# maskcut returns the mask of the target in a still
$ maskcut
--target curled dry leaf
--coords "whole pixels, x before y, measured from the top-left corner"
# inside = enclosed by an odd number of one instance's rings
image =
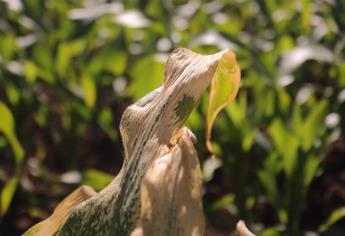
[[[207,115],[206,143],[208,150],[213,153],[211,142],[211,137],[212,127],[215,120],[220,111],[224,109],[235,97],[239,89],[241,76],[240,71],[240,67],[237,62],[235,54],[231,50],[227,49],[222,52],[222,55],[218,62],[218,67],[217,65],[216,71],[212,80],[211,85],[209,101]]]

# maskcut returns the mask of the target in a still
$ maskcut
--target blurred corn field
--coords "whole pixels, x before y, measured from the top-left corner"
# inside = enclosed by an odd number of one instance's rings
[[[213,133],[217,159],[211,160],[204,144],[205,129],[206,97],[202,100],[198,110],[192,113],[187,125],[198,137],[197,149],[202,162],[204,179],[204,208],[207,218],[207,235],[229,235],[238,219],[243,219],[259,235],[295,235],[309,233],[329,235],[345,235],[345,227],[345,1],[335,0],[271,0],[218,0],[212,1],[190,0],[113,1],[97,0],[0,0],[0,235],[18,235],[35,223],[47,217],[61,199],[82,183],[100,190],[116,175],[122,165],[123,153],[118,127],[123,110],[130,104],[162,83],[165,62],[169,52],[178,47],[186,47],[205,54],[229,48],[235,52],[242,69],[241,89],[235,102],[228,106],[216,122]]]

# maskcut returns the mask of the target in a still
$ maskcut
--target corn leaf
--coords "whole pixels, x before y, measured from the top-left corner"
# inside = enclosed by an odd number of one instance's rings
[[[81,85],[83,89],[84,95],[84,101],[86,105],[90,108],[94,108],[96,102],[97,92],[96,84],[93,78],[88,74],[84,74],[81,81]]]
[[[326,222],[319,227],[319,231],[322,232],[326,231],[328,229],[338,221],[343,218],[345,217],[345,207],[340,208],[333,211],[329,217]]]
[[[11,145],[15,155],[16,166],[20,166],[18,165],[22,162],[24,155],[24,151],[17,138],[15,132],[15,126],[13,116],[11,112],[7,106],[3,103],[0,100],[0,131],[4,134],[8,141]]]
[[[104,172],[93,169],[89,169],[84,172],[83,184],[88,185],[95,189],[97,191],[101,190],[102,189],[109,184],[114,177]]]
[[[9,207],[16,189],[18,184],[18,178],[16,177],[14,177],[8,181],[4,187],[1,193],[0,204],[0,215],[4,215],[7,211]]]
[[[240,81],[240,68],[236,60],[235,54],[229,50],[225,50],[223,54],[218,63],[214,77],[212,80],[211,85],[207,117],[206,144],[209,151],[213,154],[211,142],[210,140],[211,138],[212,127],[217,116],[219,112],[227,106],[235,97],[239,89]]]
[[[130,88],[133,95],[134,100],[137,100],[142,97],[150,91],[151,91],[161,85],[161,76],[164,75],[164,65],[161,63],[151,58],[144,58],[138,62],[134,65],[132,71],[131,69],[130,75],[132,80],[132,84]],[[150,75],[149,77],[145,77],[145,75]]]

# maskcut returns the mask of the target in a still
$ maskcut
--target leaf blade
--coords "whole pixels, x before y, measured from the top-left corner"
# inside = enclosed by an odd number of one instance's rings
[[[237,62],[235,54],[231,50],[226,50],[223,54],[218,63],[215,74],[211,82],[210,94],[208,107],[207,111],[206,138],[206,145],[209,151],[213,154],[211,142],[211,138],[212,128],[215,120],[220,111],[224,109],[235,97],[237,94],[239,89],[241,76],[240,67]]]

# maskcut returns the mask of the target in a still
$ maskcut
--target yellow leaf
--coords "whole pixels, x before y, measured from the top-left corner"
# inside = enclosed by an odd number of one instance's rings
[[[223,54],[218,63],[215,74],[211,82],[211,85],[209,101],[207,115],[206,143],[208,149],[212,154],[213,152],[211,141],[211,137],[212,127],[217,116],[219,112],[227,106],[235,97],[239,89],[241,76],[240,73],[240,68],[236,60],[235,54],[231,50],[226,50]]]

